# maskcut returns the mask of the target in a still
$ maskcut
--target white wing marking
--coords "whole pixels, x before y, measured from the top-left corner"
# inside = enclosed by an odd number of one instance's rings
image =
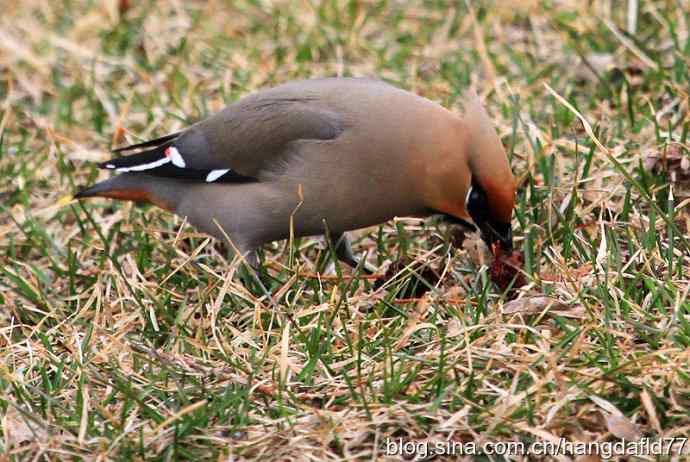
[[[215,170],[211,170],[208,174],[206,178],[206,182],[209,183],[213,182],[224,175],[231,170],[229,169],[217,169]]]
[[[171,158],[165,157],[155,161],[143,164],[141,164],[129,167],[125,167],[117,168],[115,172],[123,173],[135,171],[143,171],[159,167],[171,161]]]

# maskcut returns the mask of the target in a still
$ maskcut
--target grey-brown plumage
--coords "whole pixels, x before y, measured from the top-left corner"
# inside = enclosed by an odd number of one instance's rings
[[[323,234],[325,221],[332,236],[340,238],[345,231],[377,224],[398,216],[424,216],[440,212],[462,220],[472,219],[465,204],[469,191],[481,192],[487,206],[480,206],[481,223],[477,223],[488,241],[501,240],[508,246],[514,191],[513,177],[501,143],[476,96],[465,96],[465,116],[461,118],[428,100],[379,81],[365,79],[337,78],[292,82],[250,95],[181,132],[138,146],[148,151],[104,163],[102,167],[125,172],[79,193],[77,197],[98,196],[147,201],[187,217],[194,226],[223,240],[226,234],[238,250],[252,259],[253,252],[260,244],[289,237],[291,225],[296,236]],[[346,241],[341,241],[339,256],[349,263],[354,263]]]

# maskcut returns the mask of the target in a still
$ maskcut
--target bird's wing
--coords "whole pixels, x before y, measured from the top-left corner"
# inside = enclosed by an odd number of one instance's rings
[[[342,116],[324,105],[316,95],[298,95],[269,91],[255,94],[227,107],[217,114],[190,127],[184,131],[116,150],[120,152],[144,148],[141,152],[102,163],[100,167],[120,172],[141,172],[151,175],[192,179],[209,182],[228,182],[257,181],[265,171],[273,171],[286,161],[290,143],[299,140],[333,140],[344,130],[344,121]]]

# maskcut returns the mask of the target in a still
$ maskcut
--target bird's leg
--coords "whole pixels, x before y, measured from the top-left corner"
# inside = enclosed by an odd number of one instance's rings
[[[240,277],[243,281],[245,285],[258,285],[262,291],[268,292],[271,285],[271,281],[269,276],[265,269],[260,264],[256,249],[234,252],[233,256],[238,255],[242,255],[242,260],[240,264]]]
[[[354,256],[349,238],[345,233],[339,233],[330,237],[335,253],[338,259],[355,269],[359,267],[360,261]],[[365,274],[373,274],[376,270],[369,267],[365,261],[361,268]]]
[[[255,250],[252,250],[244,253],[244,257],[246,264],[258,274],[260,274],[261,270],[257,253]]]

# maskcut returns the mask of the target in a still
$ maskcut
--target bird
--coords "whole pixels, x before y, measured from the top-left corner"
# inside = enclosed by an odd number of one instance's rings
[[[260,268],[256,250],[265,243],[293,237],[324,235],[331,241],[337,259],[357,269],[358,264],[346,232],[379,224],[396,217],[426,217],[439,214],[447,221],[478,230],[485,244],[510,251],[513,245],[511,221],[515,200],[516,184],[505,149],[490,118],[476,93],[470,89],[462,95],[463,114],[455,113],[430,100],[380,80],[353,76],[292,81],[244,96],[213,115],[172,134],[112,150],[117,154],[129,154],[100,163],[99,167],[118,174],[74,194],[76,199],[99,197],[148,203],[186,218],[195,227],[222,241],[229,240],[235,252],[254,268]]]

